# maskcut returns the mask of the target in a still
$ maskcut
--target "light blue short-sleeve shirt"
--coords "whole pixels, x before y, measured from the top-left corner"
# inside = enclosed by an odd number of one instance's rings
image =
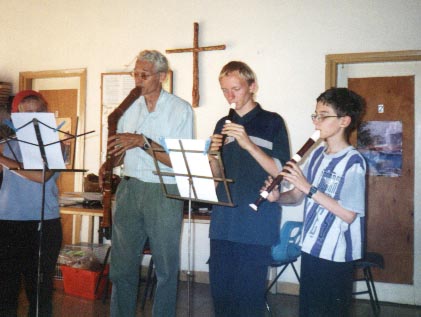
[[[133,133],[142,134],[159,144],[164,138],[189,139],[193,138],[193,110],[189,103],[178,97],[163,90],[161,90],[154,112],[149,112],[146,105],[145,99],[142,95],[133,103],[120,119],[118,125],[117,133]],[[123,170],[123,175],[137,178],[145,182],[159,183],[159,177],[153,173],[157,170],[153,158],[141,148],[137,147],[126,151]],[[164,164],[159,163],[160,171],[172,173],[172,169]],[[167,184],[175,184],[175,178],[166,176],[163,181]]]

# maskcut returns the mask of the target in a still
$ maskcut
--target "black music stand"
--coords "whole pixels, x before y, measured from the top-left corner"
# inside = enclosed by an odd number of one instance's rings
[[[191,253],[192,249],[191,228],[192,223],[191,210],[191,201],[228,206],[234,206],[231,197],[228,185],[232,180],[226,178],[224,174],[224,170],[220,152],[208,152],[208,144],[202,140],[168,139],[162,142],[164,149],[156,149],[152,148],[154,161],[156,169],[155,174],[159,175],[160,182],[166,197],[176,199],[188,201],[188,267],[186,272],[188,287],[188,316],[190,316],[190,286],[193,275],[191,271]],[[162,172],[156,157],[156,152],[167,152],[170,156],[172,166],[174,173]],[[215,156],[222,172],[221,177],[213,177],[208,159],[208,153]],[[169,193],[164,180],[164,176],[172,176],[176,178],[179,193]],[[215,182],[220,182],[224,185],[226,200],[221,202],[216,195],[215,187]]]
[[[72,169],[67,169],[65,166],[60,144],[62,142],[71,139],[76,139],[93,131],[77,135],[59,130],[56,126],[54,115],[53,113],[33,113],[12,113],[12,119],[15,125],[21,125],[15,128],[17,141],[20,142],[20,148],[23,160],[23,168],[11,169],[12,170],[42,171],[42,202],[39,227],[38,225],[39,237],[38,264],[37,277],[37,301],[36,316],[39,316],[39,299],[41,271],[42,245],[44,216],[45,208],[45,195],[46,171],[61,172],[87,172],[83,169],[74,169],[75,160],[73,158]],[[9,144],[10,140],[6,140],[6,142],[12,152],[13,157],[17,161],[17,157],[13,150]],[[61,141],[58,136],[59,132],[68,136]],[[74,148],[76,150],[76,140]],[[38,151],[33,150],[38,147]]]

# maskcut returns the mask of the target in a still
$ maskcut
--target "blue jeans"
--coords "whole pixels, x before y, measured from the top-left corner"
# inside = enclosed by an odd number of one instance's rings
[[[144,244],[148,237],[156,269],[157,285],[153,308],[153,317],[170,317],[176,315],[176,303],[178,282],[180,239],[183,214],[183,201],[166,198],[159,183],[146,183],[134,178],[121,180],[117,191],[116,210],[112,226],[112,241],[110,279],[113,283],[111,303],[111,317],[130,317],[136,315],[137,295],[138,290],[139,272]],[[176,185],[167,185],[167,188],[172,187],[176,189]]]

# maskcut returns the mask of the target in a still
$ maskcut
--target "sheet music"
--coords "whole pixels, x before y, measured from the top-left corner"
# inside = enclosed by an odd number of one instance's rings
[[[185,161],[183,157],[183,152],[170,150],[181,150],[180,142],[182,143],[191,175],[213,177],[208,159],[207,153],[205,153],[206,140],[180,139],[167,139],[165,140],[172,164],[174,173],[184,174],[188,173]],[[193,183],[197,195],[197,199],[210,201],[214,202],[218,202],[218,200],[213,179],[208,179],[196,177],[192,177]],[[181,198],[182,197],[189,199],[189,180],[187,176],[175,176]],[[200,151],[199,153],[189,152],[187,151]],[[192,191],[191,197],[195,198]]]
[[[22,154],[24,169],[43,169],[43,162],[33,122],[31,122],[34,118],[38,119],[41,136],[44,145],[47,145],[44,149],[46,154],[48,166],[49,169],[66,169],[61,149],[60,143],[56,143],[51,145],[48,144],[59,141],[59,133],[55,128],[57,127],[55,118],[53,113],[43,113],[30,112],[26,113],[12,113],[12,120],[14,125],[17,130],[16,133],[18,140],[33,143],[29,144],[23,142],[19,142],[20,149]]]

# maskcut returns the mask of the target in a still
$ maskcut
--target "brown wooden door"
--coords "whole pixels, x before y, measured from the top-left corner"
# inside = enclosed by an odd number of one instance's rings
[[[381,253],[385,260],[385,269],[374,272],[376,281],[403,284],[413,284],[414,220],[414,91],[414,76],[397,77],[348,78],[348,87],[365,98],[367,107],[363,121],[402,121],[402,173],[400,177],[368,176],[367,189],[367,206],[366,210],[367,220],[367,250]],[[351,138],[352,143],[356,145],[356,133]],[[383,105],[384,112],[379,111],[379,105]]]
[[[74,133],[76,128],[77,116],[78,89],[61,89],[59,90],[40,90],[40,92],[44,97],[48,103],[48,111],[54,113],[56,117],[65,118],[70,118],[71,124],[71,129],[70,133]],[[73,192],[75,189],[75,176],[73,172],[62,172],[58,180],[59,193],[68,192]],[[63,232],[63,245],[72,243],[73,219],[73,215],[61,215]],[[74,149],[74,141],[72,141],[71,146],[70,157],[73,157]],[[67,164],[66,167],[71,169],[71,164]],[[80,229],[76,223],[78,228],[74,229]]]

